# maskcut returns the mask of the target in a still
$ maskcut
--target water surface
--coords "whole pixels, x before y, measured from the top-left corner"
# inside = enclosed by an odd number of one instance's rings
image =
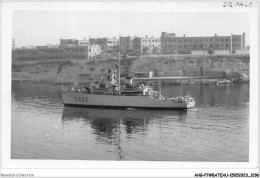
[[[249,158],[249,84],[214,86],[192,85],[179,85],[173,86],[167,85],[163,86],[163,94],[170,97],[184,95],[189,92],[196,100],[196,107],[188,110],[143,110],[131,109],[123,110],[65,107],[63,105],[60,91],[62,86],[45,84],[30,84],[12,83],[11,146],[11,159],[49,159],[72,160],[123,160],[162,161],[215,161],[213,162],[241,161],[246,162]]]

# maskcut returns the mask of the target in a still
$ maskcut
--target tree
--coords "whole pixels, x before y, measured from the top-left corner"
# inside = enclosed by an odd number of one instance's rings
[[[215,52],[210,48],[207,50],[207,52],[210,56],[211,55]]]
[[[207,51],[207,53],[211,56],[212,56],[212,55],[214,52],[210,47]],[[211,65],[212,69],[214,66],[214,60],[211,58],[213,57],[210,57]]]

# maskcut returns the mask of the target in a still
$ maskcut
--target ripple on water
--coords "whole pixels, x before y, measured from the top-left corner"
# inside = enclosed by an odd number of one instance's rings
[[[62,100],[58,87],[50,85],[16,85],[12,91],[12,134],[11,145],[12,158],[27,159],[71,159],[94,160],[157,160],[180,161],[248,161],[249,123],[249,88],[241,86],[220,87],[192,86],[187,86],[195,98],[197,107],[183,111],[175,110],[170,111],[144,110],[131,109],[123,110],[63,107]],[[179,96],[185,94],[186,88],[183,86],[165,86],[167,89],[164,94],[171,96]]]

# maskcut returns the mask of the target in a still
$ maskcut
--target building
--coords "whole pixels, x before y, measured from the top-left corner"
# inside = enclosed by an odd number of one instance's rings
[[[88,59],[90,59],[96,56],[101,54],[102,53],[101,46],[97,45],[93,44],[95,45],[92,45],[88,46],[88,51],[87,56],[88,54]]]
[[[66,46],[62,49],[64,49],[64,59],[89,59],[100,54],[101,54],[101,47],[97,45],[93,45],[89,46]]]
[[[132,37],[128,36],[129,37],[120,37],[119,43],[120,47],[119,46],[120,51],[122,54],[135,55],[140,55],[141,53],[141,38],[134,36],[136,37]]]
[[[76,40],[76,45],[82,46],[86,46],[90,45],[90,41],[85,38],[83,39],[85,40]]]
[[[76,45],[76,39],[60,39],[60,44],[58,45],[63,46]]]
[[[146,36],[147,37],[142,37],[141,40],[141,54],[156,54],[161,53],[161,39],[159,38],[150,37]]]
[[[238,50],[245,49],[245,32],[241,35],[235,35],[231,34],[231,36],[218,36],[216,33],[214,36],[196,37],[187,37],[184,35],[181,37],[177,37],[174,33],[170,33],[162,32],[161,39],[161,53],[164,54],[171,54],[176,53],[185,54],[189,54],[192,52],[190,51],[203,50],[204,48],[208,49],[212,49],[213,51],[218,50],[227,50],[230,52],[235,53],[237,49]]]
[[[103,37],[105,38],[90,38],[89,41],[90,41],[90,45],[97,45],[101,46],[102,53],[110,53],[117,52],[117,51],[119,47],[119,39],[113,38],[107,38]]]
[[[20,48],[12,49],[12,60],[17,61],[38,61],[39,59],[39,55],[40,53],[38,49],[34,47],[24,47]]]
[[[84,38],[83,40],[71,39],[60,39],[60,44],[58,45],[63,46],[75,46],[73,45],[78,46],[85,46],[90,45],[90,43],[88,39]]]
[[[129,37],[120,37],[120,52],[126,54],[140,55],[143,54],[157,54],[161,52],[161,40],[160,38],[148,37],[149,36],[143,37],[133,37],[127,36]]]
[[[15,39],[12,39],[12,49],[15,49],[16,45],[15,47]]]
[[[119,39],[116,39],[116,37],[112,38],[107,38],[107,52],[110,52],[108,53],[113,52],[117,52],[119,49]]]
[[[23,47],[24,48],[17,48],[12,50],[12,59],[16,61],[50,61],[59,60],[88,59],[101,54],[101,47],[97,45],[85,46],[74,46],[66,45],[68,46],[55,45],[57,46],[51,45],[53,46],[39,46],[27,48]]]
[[[127,37],[121,37],[120,35],[119,42],[119,47],[120,53],[124,54],[128,54],[133,51],[133,38],[129,36]]]

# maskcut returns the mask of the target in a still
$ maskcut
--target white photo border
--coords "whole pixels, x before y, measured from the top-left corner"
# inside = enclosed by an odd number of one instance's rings
[[[46,177],[53,176],[72,177],[79,176],[104,177],[109,176],[132,177],[169,177],[176,176],[181,177],[192,176],[196,173],[205,172],[211,173],[212,172],[216,173],[220,172],[253,173],[259,172],[259,78],[259,2],[253,2],[252,8],[223,8],[223,1],[211,2],[124,2],[118,2],[115,1],[111,2],[2,2],[1,9],[1,72],[1,131],[2,159],[1,172],[6,173],[30,173],[36,176]],[[184,12],[231,12],[248,13],[250,17],[250,34],[251,38],[250,51],[250,98],[249,149],[249,162],[180,162],[160,161],[156,162],[144,161],[112,161],[58,160],[16,160],[10,159],[11,133],[11,61],[12,17],[13,12],[19,10],[30,10],[37,11],[41,10],[56,11],[82,11],[86,10],[91,11],[137,11],[142,12],[144,8],[147,11],[165,12],[169,11]],[[197,5],[194,9],[194,3]]]

